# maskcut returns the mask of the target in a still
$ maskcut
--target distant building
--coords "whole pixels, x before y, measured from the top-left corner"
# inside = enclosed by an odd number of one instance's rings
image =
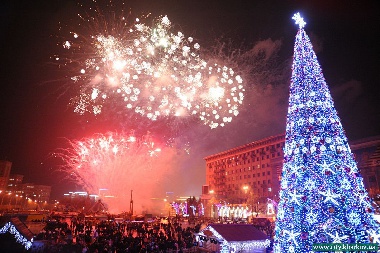
[[[360,170],[360,174],[362,175],[365,186],[371,197],[375,197],[375,196],[380,194],[380,136],[371,137],[352,142],[350,146],[355,156],[358,166]]]
[[[256,141],[221,152],[204,158],[206,162],[206,185],[202,186],[202,196],[206,199],[205,195],[212,193],[219,200],[224,200],[230,203],[240,204],[249,201],[265,202],[268,198],[277,200],[280,186],[283,158],[283,148],[285,144],[285,135],[283,134]],[[352,151],[356,157],[358,167],[363,178],[365,186],[371,197],[375,197],[375,195],[380,193],[380,136],[377,136],[352,142],[350,145]]]
[[[12,192],[17,194],[21,194],[22,192],[22,184],[24,176],[25,175],[15,174],[10,174],[8,182],[7,190],[8,192]]]
[[[23,208],[27,207],[27,203],[45,204],[49,202],[51,191],[51,186],[41,185],[37,185],[33,183],[23,183],[24,176],[19,174],[10,174],[12,165],[12,162],[6,161],[0,161],[0,196],[1,200],[0,204],[0,208]]]
[[[7,188],[8,184],[8,182],[12,165],[12,162],[1,160],[0,161],[0,191],[1,191],[5,192]]]
[[[37,185],[33,183],[25,183],[23,184],[22,185],[22,191],[24,196],[29,199],[37,203],[48,203],[50,199],[51,190],[51,186],[41,185]]]

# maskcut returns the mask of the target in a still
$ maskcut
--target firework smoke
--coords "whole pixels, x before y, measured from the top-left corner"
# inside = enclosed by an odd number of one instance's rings
[[[61,169],[67,174],[68,178],[84,188],[90,194],[99,194],[102,199],[107,205],[111,213],[120,213],[125,211],[129,211],[130,191],[133,189],[136,206],[134,211],[138,213],[145,211],[151,211],[149,201],[152,197],[156,197],[164,194],[163,183],[170,172],[169,167],[173,161],[174,150],[166,147],[161,150],[158,146],[157,148],[152,136],[148,133],[140,138],[135,137],[133,130],[129,134],[117,133],[97,134],[90,138],[85,138],[81,140],[69,141],[70,148],[58,151],[55,155],[63,161]]]

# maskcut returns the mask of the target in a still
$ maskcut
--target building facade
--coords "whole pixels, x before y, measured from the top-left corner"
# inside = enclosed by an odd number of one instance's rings
[[[380,136],[376,136],[352,142],[350,146],[355,156],[355,159],[358,165],[358,167],[363,178],[364,184],[371,198],[380,199],[380,140]]]
[[[8,192],[12,192],[18,194],[22,194],[22,186],[24,175],[16,174],[10,174],[8,182],[7,191]]]
[[[204,158],[206,162],[206,185],[202,187],[203,190],[207,188],[209,192],[208,194],[221,201],[237,204],[248,203],[262,203],[270,199],[277,201],[280,188],[281,175],[283,160],[283,148],[285,144],[285,134],[273,136],[230,149]],[[351,149],[355,156],[357,161],[358,167],[363,178],[365,186],[371,197],[374,197],[380,193],[380,136],[360,140],[350,143]],[[206,197],[207,193],[202,191],[202,196]]]
[[[279,135],[270,137],[241,146],[222,152],[204,158],[206,162],[206,183],[217,199],[223,200],[229,203],[244,203],[248,201],[266,201],[267,198],[276,199],[279,191],[279,185],[281,174],[283,155],[284,135]]]
[[[49,202],[51,191],[51,186],[43,185],[39,185],[32,183],[23,183],[24,176],[19,174],[11,174],[12,162],[6,161],[0,161],[0,210],[5,209],[22,209],[27,208],[30,204],[37,205],[41,207]]]
[[[0,191],[5,192],[7,188],[8,184],[8,182],[12,165],[12,162],[1,160],[0,161]]]
[[[25,183],[23,184],[22,185],[22,192],[25,197],[39,204],[44,204],[48,203],[50,199],[51,187],[52,186],[41,185],[37,185],[33,183]]]

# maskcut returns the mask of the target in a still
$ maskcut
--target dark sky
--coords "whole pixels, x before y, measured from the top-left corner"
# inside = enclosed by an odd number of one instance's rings
[[[290,66],[297,27],[291,18],[295,12],[301,12],[307,24],[305,30],[312,40],[325,76],[349,140],[355,140],[380,134],[380,122],[379,103],[380,97],[379,72],[380,68],[379,57],[380,18],[378,1],[327,1],[256,1],[184,0],[178,1],[142,0],[138,1],[125,1],[135,15],[151,12],[154,16],[167,15],[173,23],[179,26],[184,34],[199,39],[202,45],[209,45],[211,37],[225,37],[252,47],[258,44],[270,47],[279,41],[278,61],[284,72],[291,72]],[[38,0],[7,0],[0,3],[0,69],[1,73],[0,110],[0,158],[13,162],[12,173],[25,174],[24,181],[53,185],[53,197],[70,189],[56,179],[61,176],[47,162],[48,154],[65,145],[64,138],[79,138],[96,132],[120,130],[113,122],[97,123],[95,119],[87,123],[67,105],[72,94],[64,92],[64,84],[56,80],[60,74],[56,68],[50,64],[50,57],[57,52],[54,37],[57,33],[58,22],[67,22],[66,18],[77,13],[76,1]],[[254,84],[251,93],[247,94],[243,112],[232,123],[221,129],[211,130],[200,124],[191,128],[188,133],[192,140],[192,151],[190,156],[184,160],[178,174],[181,187],[175,189],[182,195],[199,195],[205,180],[204,157],[239,145],[284,132],[289,82],[273,85]]]

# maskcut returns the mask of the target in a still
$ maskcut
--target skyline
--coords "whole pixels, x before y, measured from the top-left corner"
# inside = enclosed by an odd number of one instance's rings
[[[369,1],[341,5],[324,1],[311,1],[307,3],[284,1],[276,1],[269,3],[247,3],[243,1],[209,1],[205,3],[198,1],[184,1],[176,6],[174,1],[130,1],[132,13],[151,12],[153,16],[166,15],[187,34],[199,39],[206,47],[211,44],[207,37],[222,37],[235,39],[235,44],[246,43],[250,48],[263,50],[270,56],[277,52],[275,63],[280,67],[279,73],[290,76],[290,63],[292,59],[294,38],[298,28],[291,18],[294,13],[300,12],[307,23],[305,29],[310,36],[343,126],[350,141],[380,134],[378,59],[379,51],[376,40],[379,30],[373,22],[380,23],[376,13],[377,2]],[[53,81],[57,76],[57,70],[49,65],[49,59],[55,52],[52,38],[58,21],[75,8],[75,1],[53,2],[43,0],[32,3],[5,3],[1,14],[0,47],[4,59],[1,64],[2,76],[0,115],[2,122],[0,130],[0,159],[13,162],[12,173],[25,174],[25,181],[46,184],[59,175],[46,160],[49,154],[65,145],[65,139],[79,139],[99,132],[120,131],[120,125],[115,120],[82,118],[67,105],[71,94],[61,92],[63,85]],[[179,156],[172,171],[179,184],[171,187],[181,195],[192,195],[200,192],[205,181],[204,174],[205,164],[204,157],[269,136],[284,133],[288,98],[289,82],[276,82],[277,71],[267,83],[254,84],[246,95],[240,115],[223,128],[212,129],[199,123],[178,122],[178,130],[185,131],[191,147],[190,155]],[[64,182],[58,182],[53,190],[53,195],[65,188]],[[186,182],[192,182],[182,189]]]

